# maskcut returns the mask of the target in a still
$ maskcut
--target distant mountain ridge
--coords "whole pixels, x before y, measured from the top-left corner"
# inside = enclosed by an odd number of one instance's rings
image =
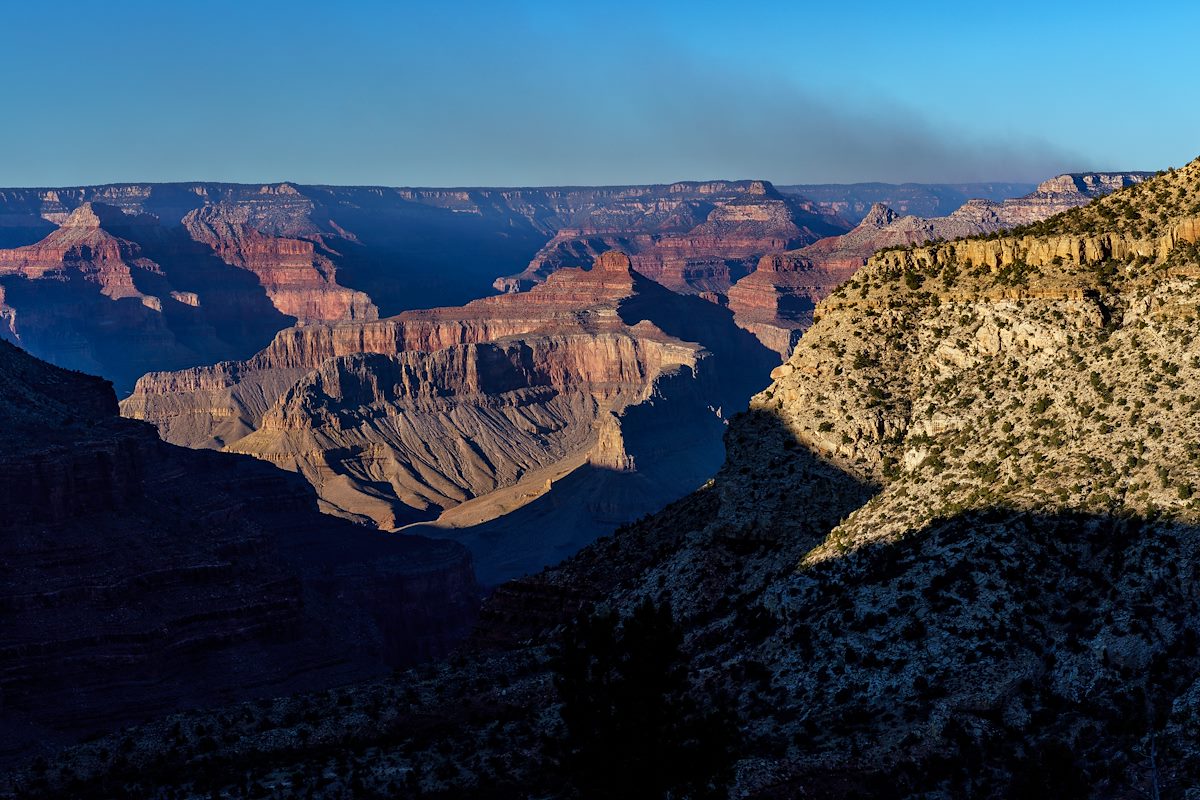
[[[977,199],[999,201],[1028,194],[1036,189],[1035,183],[1009,182],[942,183],[910,183],[894,184],[873,182],[846,184],[807,184],[777,185],[781,192],[800,195],[813,203],[816,208],[839,215],[852,225],[857,225],[869,212],[873,205],[882,204],[891,208],[901,215],[924,217],[946,216],[970,200]]]

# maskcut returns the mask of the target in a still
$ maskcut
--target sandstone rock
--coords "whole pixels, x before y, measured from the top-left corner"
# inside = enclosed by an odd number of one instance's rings
[[[227,263],[253,272],[276,308],[283,314],[294,318],[300,323],[377,318],[379,312],[366,294],[339,286],[336,281],[336,267],[328,256],[318,252],[318,241],[267,235],[252,227],[250,210],[243,206],[220,204],[206,206],[183,217],[182,224],[193,239],[209,246],[215,254]]]
[[[222,264],[209,262],[199,246],[160,226],[156,219],[143,214],[128,214],[101,203],[83,203],[63,220],[62,225],[39,243],[0,252],[0,283],[4,288],[4,336],[61,365],[103,373],[126,390],[148,366],[179,367],[252,352],[288,319],[270,307],[260,290],[249,287]]]

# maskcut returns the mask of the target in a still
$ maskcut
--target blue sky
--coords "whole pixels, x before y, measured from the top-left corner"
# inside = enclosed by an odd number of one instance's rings
[[[1069,169],[1163,169],[1200,155],[1200,70],[1195,43],[1200,4],[1155,2],[1026,3],[781,3],[313,2],[303,0],[43,2],[8,0],[0,13],[0,109],[0,186],[63,185],[132,180],[210,180],[402,185],[547,185],[760,177],[780,182],[1034,180]]]

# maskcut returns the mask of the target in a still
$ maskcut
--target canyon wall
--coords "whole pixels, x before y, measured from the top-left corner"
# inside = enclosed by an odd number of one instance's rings
[[[677,292],[723,294],[737,279],[751,271],[761,255],[791,249],[846,229],[836,220],[813,213],[802,199],[782,195],[765,181],[721,182],[703,185],[708,190],[700,194],[673,192],[667,198],[645,199],[625,204],[626,214],[617,216],[602,208],[581,223],[562,230],[540,250],[521,274],[496,279],[495,288],[506,292],[526,290],[563,266],[587,266],[599,254],[616,248],[628,254],[636,271]]]
[[[518,271],[546,252],[587,252],[583,267],[631,230],[638,238],[625,243],[644,273],[684,291],[720,290],[751,267],[761,253],[797,246],[842,229],[807,211],[803,201],[783,197],[761,181],[717,182],[645,186],[512,189],[433,189],[217,184],[120,184],[93,187],[0,190],[0,335],[55,363],[104,375],[125,395],[141,374],[247,358],[267,345],[275,333],[293,325],[368,320],[418,308],[457,305],[488,294],[496,272]],[[551,255],[535,280],[573,259]],[[608,237],[594,240],[572,232],[602,232]]]
[[[571,552],[604,530],[696,488],[719,463],[723,423],[765,379],[774,359],[754,338],[735,326],[729,312],[701,299],[676,294],[637,273],[623,253],[602,254],[591,270],[562,269],[529,292],[484,298],[461,307],[408,312],[385,320],[299,327],[280,332],[270,346],[247,361],[145,376],[122,406],[126,415],[153,422],[169,442],[246,453],[302,475],[318,490],[323,510],[390,530],[422,522],[421,532],[473,542],[481,574],[491,582],[549,563],[547,553]],[[589,521],[546,523],[535,530],[506,527],[504,568],[497,567],[497,548],[484,548],[479,527],[528,505],[564,507],[575,496],[595,496],[600,475],[607,483],[634,486],[611,494],[609,506]],[[675,446],[666,443],[668,429],[679,432]]]

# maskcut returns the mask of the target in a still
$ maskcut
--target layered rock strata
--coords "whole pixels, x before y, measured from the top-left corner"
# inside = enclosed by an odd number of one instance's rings
[[[728,293],[728,302],[739,323],[787,359],[801,333],[811,324],[813,307],[835,288],[849,278],[878,250],[990,233],[1036,222],[1146,179],[1150,173],[1093,173],[1061,176],[1043,182],[1031,193],[1019,198],[999,200],[976,199],[967,201],[947,216],[927,218],[899,214],[881,203],[874,204],[854,229],[842,235],[828,237],[794,251],[773,255],[760,261],[758,269],[740,280]]]
[[[653,217],[647,208],[642,214],[615,219],[608,213],[598,213],[584,225],[562,230],[543,247],[521,274],[498,279],[494,286],[501,291],[522,291],[544,280],[549,274],[565,266],[586,266],[599,254],[616,248],[628,253],[636,271],[673,290],[688,293],[724,293],[737,279],[751,271],[762,254],[796,247],[844,230],[836,221],[814,214],[801,199],[782,195],[765,181],[714,185],[707,195],[694,199],[683,196],[670,198],[671,205],[660,203]],[[671,215],[662,219],[664,210]]]
[[[125,394],[142,373],[245,358],[264,347],[275,333],[294,324],[366,320],[411,309],[460,304],[488,294],[496,271],[517,271],[563,229],[629,231],[652,237],[697,229],[693,239],[663,242],[663,257],[703,284],[708,273],[726,275],[730,267],[720,259],[734,250],[742,271],[764,247],[779,249],[811,240],[787,219],[771,220],[782,200],[765,198],[763,184],[744,181],[641,186],[526,189],[428,189],[216,184],[128,184],[48,190],[0,189],[0,302],[0,335],[55,363],[105,375]],[[803,202],[792,199],[787,204],[803,216]],[[78,232],[86,227],[95,241],[83,241]]]
[[[485,298],[463,307],[416,311],[374,322],[295,328],[280,333],[271,346],[248,361],[144,377],[122,407],[127,415],[154,422],[169,442],[246,453],[301,474],[318,490],[324,510],[391,530],[416,522],[438,522],[422,531],[472,539],[486,579],[508,577],[567,554],[601,532],[702,484],[719,462],[723,418],[742,404],[769,367],[772,358],[754,339],[733,325],[730,313],[705,301],[675,294],[633,271],[628,257],[612,251],[601,256],[591,270],[563,269],[528,293]],[[506,528],[512,553],[524,548],[534,561],[504,556],[505,568],[493,569],[501,553],[483,547],[479,534],[455,531],[482,526],[532,503],[564,511],[564,497],[585,496],[592,512],[569,523],[544,520],[539,534]],[[610,472],[631,489],[610,489],[610,500],[601,501],[596,482],[610,484]],[[688,423],[672,443],[656,429],[674,420]]]
[[[731,748],[737,763],[720,790],[735,797],[887,797],[1184,796],[1199,780],[1200,606],[1194,565],[1200,555],[1200,450],[1194,418],[1200,393],[1200,362],[1195,351],[1200,253],[1192,220],[1200,211],[1200,161],[1176,170],[1016,233],[876,255],[849,283],[818,306],[815,323],[766,389],[729,428],[726,463],[710,486],[596,543],[557,567],[505,586],[492,597],[474,653],[436,673],[412,674],[337,695],[294,697],[284,708],[324,720],[318,741],[296,749],[296,723],[281,713],[224,713],[237,744],[188,772],[201,746],[190,741],[145,788],[220,789],[287,772],[301,789],[330,785],[380,788],[412,771],[415,791],[565,794],[572,775],[550,743],[565,737],[555,677],[565,625],[583,609],[614,610],[626,618],[646,601],[669,604],[681,626],[688,673],[698,697],[728,696],[739,733],[714,743]],[[133,733],[133,769],[112,755],[113,741],[74,751],[56,761],[95,780],[140,780],[137,767],[163,757],[160,728]],[[364,728],[363,713],[402,693],[418,705],[409,719],[439,718],[426,737],[395,737],[396,717]],[[366,755],[319,774],[331,745],[352,734]],[[51,796],[61,783],[53,770],[9,785]],[[247,750],[262,764],[246,775]]]

